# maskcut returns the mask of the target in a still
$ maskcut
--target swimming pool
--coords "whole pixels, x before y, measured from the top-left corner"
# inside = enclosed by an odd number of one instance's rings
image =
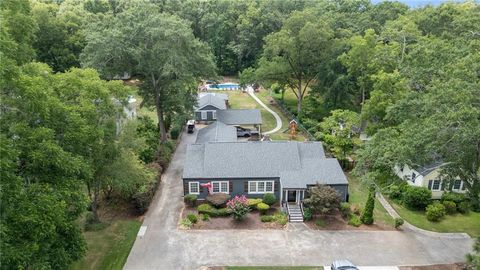
[[[213,84],[207,85],[207,88],[210,89],[214,89],[231,90],[235,90],[239,89],[239,84],[233,83],[223,83],[221,84]]]

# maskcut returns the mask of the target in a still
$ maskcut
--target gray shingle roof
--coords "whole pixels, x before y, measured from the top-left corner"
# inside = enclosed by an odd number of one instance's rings
[[[217,120],[222,122],[228,125],[245,125],[262,124],[262,120],[260,110],[256,109],[233,109],[231,110],[223,110],[217,111]]]
[[[199,110],[209,105],[213,106],[220,110],[225,110],[226,108],[226,104],[224,99],[218,96],[210,94],[206,95],[204,95],[198,98],[197,101],[197,105],[196,109]]]
[[[273,142],[237,142],[194,144],[188,146],[183,178],[211,179],[220,178],[280,178],[283,187],[299,187],[304,188],[308,185],[314,184],[318,182],[324,184],[348,184],[347,180],[336,159],[325,159],[322,143],[316,142],[271,141]]]
[[[237,141],[237,133],[235,127],[226,125],[221,122],[217,121],[201,129],[198,132],[196,143],[215,142],[233,142]]]
[[[424,166],[414,166],[414,169],[423,176],[425,176],[429,174],[438,168],[439,168],[445,164],[441,161],[437,161],[432,163]]]
[[[208,92],[204,93],[200,93],[198,94],[199,98],[200,98],[207,95],[212,95],[222,99],[225,101],[227,101],[229,98],[227,94],[223,93],[215,93]]]

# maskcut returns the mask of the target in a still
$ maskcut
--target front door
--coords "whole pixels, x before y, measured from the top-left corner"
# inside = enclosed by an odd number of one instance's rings
[[[297,191],[295,190],[288,190],[288,200],[286,201],[291,202],[296,202],[297,198]]]

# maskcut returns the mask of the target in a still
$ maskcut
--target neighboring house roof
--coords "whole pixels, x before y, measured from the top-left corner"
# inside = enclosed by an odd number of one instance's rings
[[[208,94],[210,95],[204,95],[198,98],[197,103],[197,108],[196,106],[195,110],[200,110],[205,107],[211,105],[209,106],[213,106],[219,110],[224,110],[226,109],[226,105],[225,100],[215,95]]]
[[[217,111],[217,120],[222,122],[228,125],[247,125],[262,124],[262,119],[261,115],[260,110],[256,109],[234,109],[230,110],[221,110]]]
[[[226,124],[217,121],[199,130],[197,136],[196,143],[217,142],[233,142],[237,141],[237,135],[236,128],[232,126],[224,125]]]
[[[199,92],[198,97],[201,98],[204,96],[210,95],[215,96],[224,100],[224,101],[228,101],[229,99],[228,95],[223,93],[200,93]]]
[[[301,188],[318,183],[323,184],[349,184],[336,159],[326,159],[321,142],[273,141],[271,142],[211,142],[203,144],[193,144],[188,146],[183,178],[211,179],[226,178],[280,178],[283,187]]]
[[[412,168],[420,174],[420,175],[425,176],[429,174],[439,168],[445,164],[441,161],[436,161],[436,162],[423,166],[417,166]]]

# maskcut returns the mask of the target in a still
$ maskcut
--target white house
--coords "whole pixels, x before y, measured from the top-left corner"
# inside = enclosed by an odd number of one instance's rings
[[[394,167],[394,173],[399,177],[404,180],[409,184],[415,186],[422,187],[426,187],[432,191],[432,198],[437,199],[441,198],[444,191],[449,190],[456,192],[463,193],[466,191],[466,187],[463,181],[459,179],[453,181],[450,187],[445,186],[444,180],[443,180],[440,172],[442,166],[446,164],[441,162],[436,162],[426,166],[418,167],[410,167],[407,165]]]

